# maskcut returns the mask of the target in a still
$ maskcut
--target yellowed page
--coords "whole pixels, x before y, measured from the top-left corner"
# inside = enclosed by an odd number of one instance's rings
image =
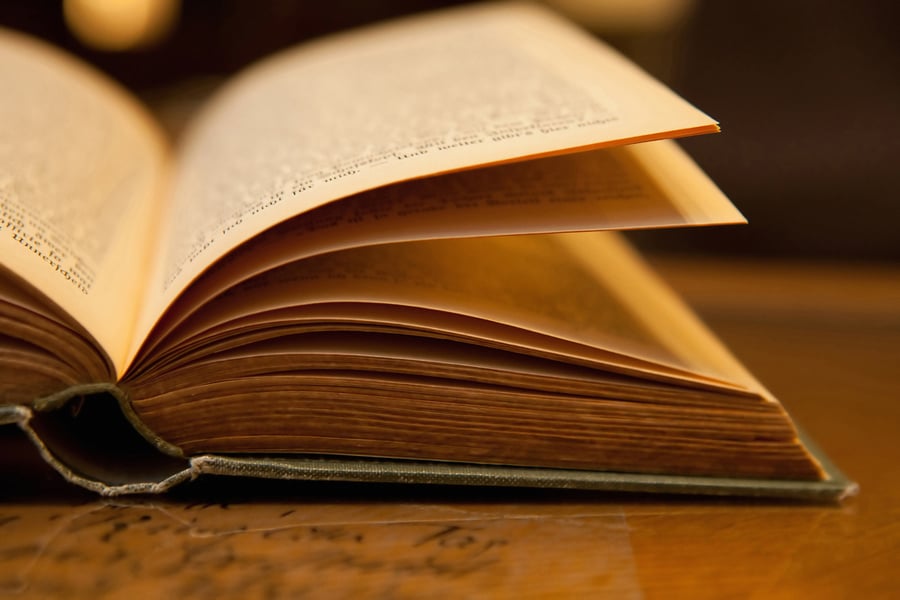
[[[86,328],[108,354],[119,372],[123,369],[147,268],[146,256],[159,207],[157,193],[161,181],[165,155],[162,138],[148,119],[124,93],[88,68],[40,42],[10,32],[0,31],[0,80],[4,85],[0,98],[0,259],[3,265],[36,287]]]
[[[615,232],[497,237],[475,239],[416,242],[365,247],[309,258],[260,275],[209,304],[167,342],[167,348],[208,336],[205,332],[228,334],[235,325],[253,325],[250,331],[263,330],[269,317],[305,323],[308,315],[317,314],[321,322],[372,317],[372,323],[396,323],[428,331],[432,327],[495,344],[558,354],[601,368],[619,369],[704,383],[725,382],[740,389],[758,389],[710,333],[652,275]],[[418,309],[441,312],[449,317],[436,319]],[[404,307],[388,313],[373,306]],[[356,304],[362,309],[341,308]],[[267,311],[282,311],[267,317]]]
[[[696,372],[723,379],[767,397],[771,401],[776,401],[696,316],[691,309],[654,274],[622,238],[608,235],[601,239],[597,235],[559,236],[559,243],[565,247],[576,262],[589,271],[592,277],[623,304],[623,308],[665,348],[679,358],[679,362]],[[600,247],[617,258],[612,261],[598,260],[597,252]]]
[[[381,26],[308,45],[271,59],[239,78],[204,112],[183,148],[160,262],[141,330],[147,332],[166,305],[193,279],[223,254],[271,225],[332,200],[389,183],[483,165],[595,147],[714,131],[715,123],[597,41],[537,7],[502,4],[463,9]]]
[[[257,237],[196,281],[167,315],[166,328],[156,328],[145,349],[157,341],[170,329],[225,289],[267,269],[320,253],[361,246],[403,241],[516,234],[714,224],[743,222],[743,217],[704,174],[670,139],[615,148],[587,151],[440,175],[364,192],[313,210]],[[659,165],[672,172],[656,174],[652,165]]]

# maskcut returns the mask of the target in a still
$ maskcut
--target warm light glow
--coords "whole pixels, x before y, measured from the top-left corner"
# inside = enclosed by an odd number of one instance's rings
[[[175,22],[180,6],[180,0],[64,0],[63,8],[66,22],[71,31],[84,43],[96,48],[106,50],[124,50],[149,45],[157,41],[170,31]]]
[[[548,0],[549,4],[588,28],[596,31],[629,33],[654,32],[663,32],[672,30],[691,9],[696,0]]]

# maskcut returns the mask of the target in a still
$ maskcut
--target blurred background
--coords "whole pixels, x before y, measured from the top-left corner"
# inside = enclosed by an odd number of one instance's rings
[[[886,0],[750,0],[727,2],[712,0],[543,0],[615,46],[721,123],[723,134],[684,140],[683,145],[746,215],[752,225],[695,230],[642,232],[632,238],[651,251],[712,256],[759,256],[846,262],[896,263],[900,257],[900,33],[900,3]],[[0,3],[0,26],[32,33],[84,58],[138,94],[176,135],[196,105],[226,77],[267,54],[317,36],[387,18],[463,3],[444,0],[404,0],[308,2],[281,0],[19,0]]]

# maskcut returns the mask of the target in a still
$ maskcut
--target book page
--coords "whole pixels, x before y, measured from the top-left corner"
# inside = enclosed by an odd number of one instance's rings
[[[10,32],[0,31],[0,81],[6,82],[0,98],[0,255],[3,265],[38,289],[88,330],[119,368],[124,361],[147,269],[146,257],[159,205],[158,191],[165,158],[162,138],[144,114],[117,88],[87,67],[40,42]]]
[[[415,240],[676,226],[743,222],[743,217],[672,140],[663,140],[614,148],[593,150],[428,177],[364,192],[309,211],[259,235],[218,262],[198,280],[167,311],[165,320],[153,332],[142,350],[147,351],[180,322],[221,292],[267,269],[318,254],[360,246]],[[650,165],[665,167],[657,174]]]
[[[174,200],[166,222],[170,224],[162,249],[143,329],[203,270],[234,247],[276,223],[330,201],[390,183],[477,166],[596,147],[714,131],[715,123],[600,43],[537,7],[503,4],[455,10],[334,37],[276,56],[239,77],[204,111],[182,149],[174,187]]]
[[[700,339],[709,348],[715,347],[714,339],[679,305],[672,306],[664,286],[647,278],[646,269],[613,232],[424,241],[363,247],[316,256],[264,273],[223,294],[184,324],[155,355],[177,354],[189,362],[178,347],[195,347],[200,354],[222,349],[208,344],[221,337],[234,345],[245,335],[279,335],[293,323],[315,325],[356,321],[360,326],[391,323],[413,331],[440,330],[485,343],[564,354],[602,369],[627,367],[647,374],[668,375],[679,373],[684,380],[728,383],[744,388],[746,382],[719,359],[720,354],[682,351],[682,344],[693,350]],[[648,313],[664,309],[671,328],[692,338],[683,343],[665,335]]]
[[[720,378],[757,393],[771,402],[777,402],[758,380],[741,364],[692,311],[643,261],[633,249],[621,239],[612,238],[603,240],[607,252],[614,251],[617,259],[608,263],[597,260],[598,240],[592,236],[559,236],[559,242],[583,268],[589,271],[593,279],[617,298],[623,305],[623,310],[632,315],[664,347],[678,357],[680,362],[697,372]]]

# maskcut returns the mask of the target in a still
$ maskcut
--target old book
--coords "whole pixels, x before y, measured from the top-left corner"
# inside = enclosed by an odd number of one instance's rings
[[[493,4],[417,17],[317,41],[268,59],[236,78],[208,103],[175,149],[139,103],[91,69],[35,41],[5,32],[0,40],[0,257],[0,422],[20,424],[50,462],[71,480],[106,494],[161,490],[200,473],[335,479],[551,486],[837,497],[853,488],[804,445],[783,408],[649,271],[613,230],[741,222],[743,217],[669,138],[717,131],[716,123],[591,37],[537,7]]]

